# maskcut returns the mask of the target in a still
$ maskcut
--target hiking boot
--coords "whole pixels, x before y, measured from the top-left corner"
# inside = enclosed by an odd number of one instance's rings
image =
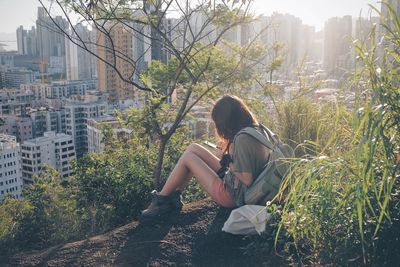
[[[181,193],[178,191],[173,192],[171,195],[165,196],[161,195],[155,190],[151,191],[152,199],[151,203],[147,209],[143,211],[139,218],[140,223],[150,222],[160,218],[165,218],[169,215],[175,214],[179,213],[182,208],[183,204],[181,201]]]

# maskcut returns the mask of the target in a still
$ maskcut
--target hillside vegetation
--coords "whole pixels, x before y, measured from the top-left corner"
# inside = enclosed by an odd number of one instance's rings
[[[74,165],[75,176],[67,181],[59,181],[57,173],[49,169],[37,178],[35,183],[24,191],[24,200],[18,201],[9,197],[0,205],[0,256],[17,255],[8,263],[60,265],[84,265],[127,265],[139,260],[138,265],[163,266],[177,262],[183,265],[209,266],[215,263],[230,263],[234,266],[244,266],[248,263],[268,264],[276,251],[283,258],[282,262],[294,265],[355,265],[392,266],[398,263],[400,252],[399,242],[400,232],[400,88],[400,19],[393,9],[389,8],[389,18],[382,18],[382,29],[386,32],[381,44],[376,44],[374,30],[371,34],[371,44],[354,41],[361,66],[345,84],[343,90],[354,91],[357,100],[353,107],[345,106],[338,97],[336,102],[316,105],[307,98],[307,93],[289,100],[275,98],[276,108],[274,115],[266,114],[265,106],[253,99],[245,99],[261,120],[277,131],[281,138],[295,146],[297,158],[291,160],[294,166],[283,182],[280,194],[265,207],[274,215],[267,234],[241,243],[242,238],[209,235],[214,216],[219,211],[211,203],[189,207],[178,217],[178,222],[149,230],[137,226],[134,220],[149,200],[149,192],[154,188],[153,171],[159,159],[158,147],[160,140],[154,140],[148,124],[135,123],[132,119],[153,112],[148,109],[132,111],[124,125],[135,130],[131,140],[119,143],[110,130],[107,135],[107,149],[101,153],[87,155]],[[166,144],[161,173],[168,174],[189,142],[187,129],[179,126]],[[191,183],[184,196],[186,203],[205,198],[198,185]],[[58,246],[29,255],[20,251],[37,250],[56,245]],[[209,261],[205,256],[211,252],[220,253]],[[65,245],[58,245],[84,238],[90,239]],[[240,241],[231,243],[229,237]],[[126,223],[131,224],[109,231]],[[108,232],[93,238],[88,237]],[[309,88],[303,87],[305,93]]]

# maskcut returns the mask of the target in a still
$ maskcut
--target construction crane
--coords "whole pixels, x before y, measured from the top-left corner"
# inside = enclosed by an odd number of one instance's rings
[[[42,75],[41,82],[43,83],[47,82],[48,74],[48,66],[49,64],[47,60],[42,60],[40,61],[34,61],[31,63],[36,64],[40,64],[41,66],[41,77]],[[45,80],[45,75],[47,76]]]

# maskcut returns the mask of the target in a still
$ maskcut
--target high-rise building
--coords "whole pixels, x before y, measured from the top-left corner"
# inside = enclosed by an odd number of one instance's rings
[[[269,52],[266,61],[268,64],[274,60],[280,55],[284,57],[282,64],[277,72],[282,79],[292,78],[296,75],[295,71],[303,61],[319,61],[318,54],[310,47],[317,46],[316,39],[315,28],[304,24],[301,19],[289,14],[283,14],[274,12],[270,17],[261,16],[247,26],[242,28],[242,44],[248,43],[250,41],[255,41],[262,42],[267,48]]]
[[[88,152],[87,120],[92,118],[96,118],[105,115],[107,111],[108,105],[107,106],[106,96],[100,95],[88,95],[84,96],[76,96],[74,99],[68,100],[65,106],[66,114],[66,133],[72,136],[75,144],[77,158]]]
[[[282,67],[282,72],[289,74],[290,71],[294,70],[302,59],[304,55],[299,54],[299,49],[298,49],[302,32],[302,21],[298,18],[292,15],[285,14],[274,13],[271,17],[269,22],[271,26],[268,39],[270,44],[276,43],[280,43],[284,45],[284,49],[285,59],[284,63]]]
[[[23,26],[21,26],[16,30],[17,40],[17,45],[18,53],[22,55],[23,53],[24,55],[24,39],[26,35],[26,30],[23,29]]]
[[[331,18],[325,23],[324,32],[324,55],[323,64],[326,71],[330,74],[339,78],[344,74],[353,69],[354,61],[351,56],[352,52],[352,16],[345,16],[340,18],[338,17]]]
[[[223,39],[229,42],[240,45],[244,42],[246,41],[246,30],[244,30],[248,27],[239,25],[231,28],[223,34]],[[242,28],[243,30],[243,36],[242,33]]]
[[[71,166],[71,161],[76,159],[75,150],[72,136],[64,134],[57,134],[53,132],[46,132],[43,137],[40,137],[23,142],[21,146],[22,164],[22,176],[25,182],[29,183],[33,181],[33,175],[39,175],[45,165],[48,165],[56,169],[59,173],[61,177],[69,177],[73,172]]]
[[[66,38],[66,54],[67,76],[67,80],[90,80],[94,79],[97,75],[96,70],[96,58],[89,52],[75,44],[68,38]],[[96,35],[94,31],[91,31],[86,27],[81,24],[77,24],[74,31],[71,35],[74,41],[78,43],[84,42],[87,49],[93,53],[95,53],[95,45]]]
[[[17,40],[17,44],[18,54],[21,55],[37,55],[36,31],[35,27],[33,27],[29,30],[24,30],[22,25],[16,30]]]
[[[177,28],[175,24],[173,28],[178,31],[179,40],[183,45],[183,49],[185,49],[187,44],[191,44],[195,41],[200,42],[205,44],[209,44],[215,41],[218,33],[216,27],[209,22],[210,18],[205,9],[201,9],[199,10],[190,10],[190,15],[188,23],[185,23],[181,20],[173,24],[179,23],[180,27]]]
[[[353,20],[353,39],[358,41],[356,45],[365,45],[365,47],[369,49],[372,47],[372,41],[374,41],[376,45],[380,42],[379,37],[379,33],[377,32],[372,35],[372,32],[376,25],[379,25],[380,21],[380,17],[369,17],[367,18],[363,17],[359,17]],[[352,59],[354,63],[354,68],[359,67],[363,65],[362,63],[357,61],[356,59],[358,55],[355,49],[353,49]],[[375,37],[375,40],[372,40],[372,37]],[[375,29],[378,30],[380,29]]]
[[[34,26],[32,26],[30,30],[27,31],[26,36],[25,36],[23,41],[24,43],[24,55],[37,55],[38,53],[37,49],[36,30]]]
[[[100,92],[108,94],[110,102],[115,102],[119,100],[130,99],[135,99],[135,87],[129,81],[133,80],[135,69],[135,65],[133,62],[129,62],[133,57],[133,30],[122,24],[114,24],[104,27],[108,27],[110,31],[110,35],[106,35],[100,32],[97,32],[97,55],[109,64],[107,64],[101,60],[97,60],[98,82],[98,88]]]
[[[146,13],[153,17],[161,18],[161,22],[157,21],[157,28],[151,26],[150,32],[151,36],[150,40],[151,46],[151,59],[160,61],[165,64],[170,60],[171,54],[169,50],[165,46],[166,39],[171,40],[171,32],[172,20],[167,19],[162,13],[163,11],[159,8],[163,6],[161,5],[161,1],[157,0],[158,1],[147,2],[145,6]]]
[[[65,42],[64,35],[60,32],[59,26],[63,31],[67,31],[68,27],[68,24],[66,20],[60,16],[57,16],[51,19],[47,14],[43,7],[38,7],[38,14],[36,24],[37,33],[36,38],[37,42],[37,46],[40,58],[42,61],[46,61],[49,65],[49,70],[48,70],[50,74],[59,73],[65,73],[66,66],[65,65]]]
[[[151,47],[151,43],[150,39],[151,33],[150,26],[143,24],[137,23],[133,23],[133,27],[135,30],[133,34],[132,45],[134,47],[133,52],[133,56],[132,58],[135,63],[135,69],[133,78],[135,82],[139,82],[140,74],[150,66],[152,60]],[[138,11],[134,14],[140,15]]]
[[[315,62],[322,61],[322,54],[321,56],[323,46],[321,42],[316,44],[317,39],[316,34],[315,27],[307,25],[301,24],[300,27],[300,32],[298,38],[297,55],[298,53],[298,65],[303,60],[307,61],[311,61]],[[318,44],[321,46],[318,48]]]
[[[11,194],[17,199],[21,198],[21,196],[23,185],[22,175],[21,168],[21,156],[20,145],[16,141],[15,137],[10,135],[0,134],[0,200],[3,199],[6,194]]]
[[[166,64],[171,59],[171,52],[166,46],[166,38],[170,41],[174,38],[178,39],[173,28],[178,20],[164,18],[157,29],[141,23],[131,22],[127,22],[109,25],[106,22],[105,27],[110,34],[105,34],[99,31],[97,33],[97,54],[102,60],[97,60],[98,82],[98,87],[100,91],[109,95],[110,102],[114,103],[120,100],[134,100],[140,103],[144,101],[143,95],[135,87],[131,82],[140,83],[140,74],[150,66],[151,62],[156,60]],[[154,5],[150,4],[146,4],[147,13],[153,16],[160,15]],[[146,15],[141,11],[136,11],[133,15],[139,17]]]

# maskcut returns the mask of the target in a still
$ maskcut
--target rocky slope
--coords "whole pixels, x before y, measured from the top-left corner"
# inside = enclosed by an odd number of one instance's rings
[[[149,226],[140,225],[135,221],[102,235],[79,241],[53,247],[45,250],[20,253],[7,260],[4,266],[273,266],[284,265],[279,257],[265,253],[260,253],[250,256],[242,249],[252,241],[242,237],[221,232],[222,225],[229,215],[230,210],[219,208],[211,200],[205,200],[190,205],[186,205],[180,215],[172,222]]]

